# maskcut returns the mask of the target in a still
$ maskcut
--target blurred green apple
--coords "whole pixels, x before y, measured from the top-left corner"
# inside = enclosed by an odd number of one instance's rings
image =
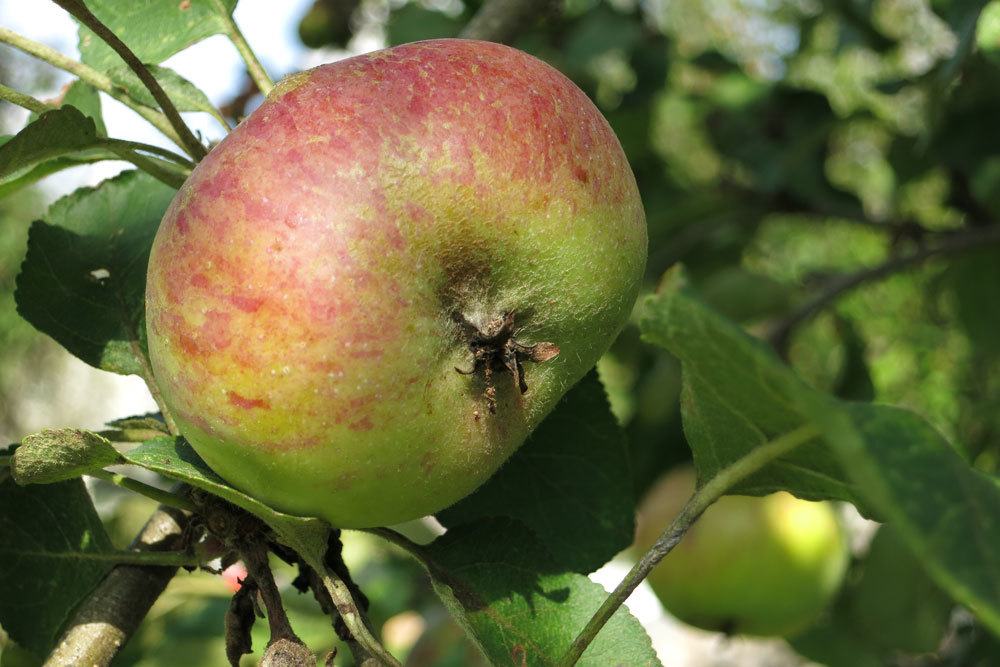
[[[734,634],[788,636],[808,626],[834,597],[844,577],[849,557],[845,532],[831,503],[809,502],[782,492],[763,497],[725,496],[707,509],[674,549],[650,573],[648,581],[668,612],[683,621],[700,628]],[[695,472],[685,465],[670,472],[654,485],[642,503],[637,521],[636,550],[645,552],[678,513],[695,488]]]

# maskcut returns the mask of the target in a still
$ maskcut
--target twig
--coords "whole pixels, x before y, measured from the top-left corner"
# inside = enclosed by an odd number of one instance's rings
[[[109,664],[136,629],[175,573],[176,567],[120,565],[113,569],[74,613],[56,647],[45,663],[46,667],[70,667],[80,665],[103,667]],[[175,551],[183,546],[183,535],[187,520],[183,513],[170,508],[160,508],[149,520],[133,544],[133,548],[140,551]]]
[[[301,584],[296,584],[302,591],[306,588],[312,591],[323,613],[331,616],[333,627],[338,637],[347,644],[356,665],[364,665],[368,661],[375,659],[375,655],[355,639],[339,611],[325,584],[321,575],[298,555],[293,552],[290,554],[299,567]],[[342,556],[343,546],[339,530],[333,529],[329,534],[324,561],[326,568],[341,578],[347,586],[358,609],[362,614],[367,611],[370,602],[353,580]],[[370,624],[364,615],[361,620],[370,631]],[[274,545],[275,550],[280,549],[280,545]]]
[[[227,36],[234,45],[245,63],[249,74],[260,91],[265,97],[275,85],[254,52],[249,45],[232,16],[221,0],[212,0],[212,4],[225,23]]]
[[[171,435],[178,436],[180,432],[168,407],[165,402],[153,372],[150,360],[136,336],[130,340],[130,346],[141,367],[140,377],[145,381],[147,387],[163,418],[165,426]],[[129,330],[135,330],[130,325]]]
[[[189,160],[183,156],[161,147],[145,143],[111,138],[106,141],[124,149],[145,152],[158,156],[183,167],[188,170],[193,169],[195,165]]]
[[[105,147],[120,158],[127,161],[176,190],[180,188],[186,180],[186,176],[191,172],[188,168],[184,173],[180,173],[174,168],[164,161],[143,156],[113,140],[107,140],[98,145]]]
[[[0,99],[7,101],[35,113],[42,113],[52,108],[51,106],[29,95],[21,93],[0,83]]]
[[[194,503],[182,496],[144,483],[124,475],[104,470],[95,470],[87,473],[88,476],[107,481],[118,486],[140,494],[167,506],[186,511],[193,512],[197,509]]]
[[[268,560],[267,549],[259,538],[252,537],[241,541],[240,550],[249,575],[253,580],[257,587],[265,606],[270,632],[270,643],[274,643],[280,639],[286,639],[302,644],[301,640],[297,637],[292,629],[281,599],[280,593],[274,580]]]
[[[554,11],[557,3],[552,0],[487,0],[464,28],[461,34],[462,38],[508,43],[513,40],[521,29],[532,17],[544,12]]]
[[[400,663],[375,639],[367,625],[363,613],[356,605],[351,595],[350,589],[342,578],[325,567],[319,574],[324,588],[329,595],[337,611],[354,638],[364,650],[385,665],[398,667]]]
[[[849,292],[862,285],[883,279],[897,273],[911,269],[934,257],[961,253],[986,245],[1000,243],[1000,224],[953,234],[931,245],[905,255],[893,257],[878,265],[834,278],[814,296],[796,309],[771,329],[767,338],[778,351],[786,349],[791,333],[796,327],[812,318]]]
[[[164,114],[134,99],[113,83],[108,76],[45,45],[29,39],[6,28],[0,27],[0,43],[5,43],[58,68],[75,75],[82,81],[103,92],[132,109],[178,145],[183,145],[180,138]]]
[[[570,667],[578,661],[597,634],[660,560],[664,557],[678,544],[685,533],[705,510],[735,484],[764,467],[768,463],[816,437],[818,433],[812,426],[806,425],[789,432],[753,449],[747,454],[720,471],[710,480],[693,494],[679,514],[651,548],[629,572],[603,603],[574,641],[566,653],[557,664],[561,667]]]
[[[199,160],[207,155],[207,150],[186,125],[173,103],[148,69],[120,38],[97,18],[81,0],[52,0],[75,17],[107,43],[125,62],[139,78],[152,95],[176,132],[184,148],[194,159]]]

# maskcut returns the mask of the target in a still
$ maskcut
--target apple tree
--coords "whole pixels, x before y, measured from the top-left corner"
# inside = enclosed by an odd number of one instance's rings
[[[390,627],[436,596],[459,665],[658,665],[665,652],[623,603],[676,546],[680,555],[716,523],[740,514],[738,496],[801,499],[833,528],[836,507],[877,533],[847,557],[842,536],[813,562],[829,576],[810,616],[776,624],[723,618],[714,630],[781,634],[801,657],[826,665],[995,664],[1000,658],[1000,300],[1000,162],[991,120],[1000,108],[1000,3],[971,0],[838,2],[439,1],[316,0],[298,25],[310,48],[340,48],[376,25],[392,48],[273,80],[233,18],[237,0],[53,0],[79,24],[78,60],[0,26],[0,43],[73,77],[61,97],[50,102],[0,83],[0,100],[31,112],[23,128],[0,139],[0,212],[6,228],[19,223],[11,210],[36,182],[80,165],[124,160],[126,172],[58,199],[28,227],[11,279],[16,316],[97,370],[141,377],[160,410],[116,419],[97,431],[64,425],[24,434],[0,453],[0,665],[178,664],[443,664],[448,660],[417,642],[389,642]],[[222,107],[163,62],[203,39],[226,37],[246,64],[246,90]],[[610,592],[588,577],[634,543],[636,507],[665,471],[692,464],[698,482],[643,537],[635,562]],[[165,137],[171,148],[111,137],[101,110],[107,96],[129,107]],[[746,565],[757,582],[706,571],[681,583],[721,582],[739,603],[783,596],[757,586],[781,559],[762,556]],[[140,500],[141,528],[126,548],[117,537],[123,517],[94,504],[112,485]],[[184,584],[208,573],[225,579],[211,604],[186,609]],[[182,113],[213,117],[227,137],[212,145],[192,131]]]

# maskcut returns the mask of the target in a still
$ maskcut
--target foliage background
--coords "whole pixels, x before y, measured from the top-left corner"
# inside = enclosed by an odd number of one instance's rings
[[[1000,462],[1000,252],[995,245],[928,261],[846,293],[812,318],[797,323],[799,309],[846,274],[915,252],[952,234],[989,226],[1000,218],[1000,137],[994,126],[1000,107],[1000,2],[958,0],[565,0],[561,12],[541,13],[513,43],[563,70],[595,100],[621,139],[637,177],[646,207],[650,234],[649,289],[667,269],[682,262],[693,285],[712,306],[772,343],[812,385],[842,397],[909,407],[930,421],[979,469],[996,475]],[[45,423],[25,423],[26,397],[55,391],[39,385],[61,367],[63,352],[15,316],[12,282],[25,249],[27,225],[55,190],[42,187],[0,201],[0,430],[9,441],[60,416],[60,422],[91,424],[101,410],[80,396],[35,410]],[[680,426],[678,361],[639,342],[638,329],[630,326],[598,367],[616,415],[629,434],[637,496],[666,468],[691,456]],[[388,44],[457,34],[479,3],[472,1],[329,0],[295,6],[303,40],[316,49],[301,56],[299,67]],[[940,661],[1000,658],[1000,649],[965,614],[953,613],[931,585],[918,601],[899,591],[881,591],[884,599],[926,606],[925,625],[895,628],[888,610],[875,620],[885,633],[875,638],[859,630],[872,622],[849,595],[880,597],[859,583],[847,593],[835,618],[794,645],[804,655],[836,665],[835,656],[823,655],[824,637],[857,642],[853,655],[881,661],[932,651],[944,637],[956,646],[938,652]],[[121,664],[215,664],[204,655],[220,655],[221,618],[228,594],[215,578],[179,577],[120,660]],[[352,544],[362,586],[377,603],[375,623],[394,618],[402,648],[443,615],[411,563],[369,539]],[[94,490],[120,545],[133,533],[149,507],[98,485]],[[6,50],[0,51],[0,79],[37,95],[52,93],[53,75]],[[292,603],[293,620],[307,642],[328,635],[326,622]],[[865,582],[865,568],[879,565],[859,558],[852,581]],[[134,385],[118,392],[134,403],[146,400]],[[357,4],[346,20],[329,8]],[[238,85],[213,101],[223,104],[239,94]],[[21,119],[4,109],[11,131]],[[888,535],[878,547],[893,552]],[[416,607],[423,616],[398,615]],[[77,414],[55,412],[71,404]]]

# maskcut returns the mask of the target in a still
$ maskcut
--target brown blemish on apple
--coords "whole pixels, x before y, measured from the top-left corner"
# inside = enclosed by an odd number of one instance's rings
[[[454,321],[459,324],[473,358],[473,367],[469,370],[455,369],[459,374],[468,375],[481,373],[486,386],[484,393],[490,413],[496,414],[496,388],[493,382],[493,371],[510,372],[514,384],[523,396],[528,390],[524,374],[523,361],[542,363],[558,356],[559,347],[550,342],[540,342],[529,346],[518,342],[515,338],[518,331],[514,311],[509,311],[502,316],[494,319],[482,328],[470,321],[463,313],[457,312],[453,314]]]
[[[374,425],[369,416],[366,416],[348,425],[348,428],[354,431],[368,431],[374,428]]]

